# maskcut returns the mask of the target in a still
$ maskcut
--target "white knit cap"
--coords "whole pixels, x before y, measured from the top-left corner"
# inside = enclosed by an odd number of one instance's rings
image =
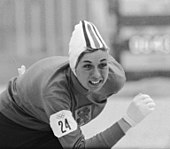
[[[84,21],[80,21],[79,24],[75,25],[75,27],[70,40],[69,47],[69,63],[72,70],[75,75],[76,75],[75,70],[76,65],[78,58],[82,52],[83,52],[88,48],[93,49],[104,48],[108,49],[107,45],[106,44],[102,38],[99,32],[95,26],[95,25],[90,22],[83,20]]]

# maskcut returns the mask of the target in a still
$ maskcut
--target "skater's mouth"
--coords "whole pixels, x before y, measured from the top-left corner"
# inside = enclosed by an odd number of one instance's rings
[[[89,83],[94,86],[98,86],[101,82],[102,84],[102,79],[98,79],[100,80],[97,80],[93,81],[95,80],[90,80]]]

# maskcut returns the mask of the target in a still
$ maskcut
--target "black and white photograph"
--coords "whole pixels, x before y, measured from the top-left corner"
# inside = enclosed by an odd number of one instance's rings
[[[109,149],[170,149],[170,0],[0,0],[0,149]]]

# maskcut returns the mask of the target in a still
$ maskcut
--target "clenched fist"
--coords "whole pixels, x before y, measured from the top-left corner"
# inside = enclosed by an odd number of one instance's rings
[[[135,96],[133,100],[128,107],[125,115],[123,118],[132,126],[134,126],[144,119],[145,117],[155,109],[155,105],[156,105],[152,98],[148,95],[144,94],[142,94],[141,93],[136,96]]]

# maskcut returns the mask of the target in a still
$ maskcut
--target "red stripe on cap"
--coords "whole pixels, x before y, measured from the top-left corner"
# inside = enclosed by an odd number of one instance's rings
[[[89,39],[87,33],[85,25],[85,21],[82,21],[82,23],[83,31],[86,43],[87,48],[88,47],[91,47]]]
[[[91,26],[88,24],[87,23],[87,27],[92,38],[95,46],[97,48],[101,47],[100,46],[100,45],[97,39],[96,40],[96,36],[95,36],[93,31],[92,30]],[[92,48],[92,47],[91,46],[91,48]]]

